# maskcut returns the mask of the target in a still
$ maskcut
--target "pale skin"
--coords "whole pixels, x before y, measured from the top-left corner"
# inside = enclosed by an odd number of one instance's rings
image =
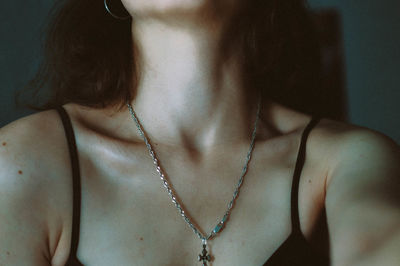
[[[213,53],[218,35],[219,21],[203,22],[196,16],[204,4],[202,0],[124,0],[123,4],[135,17],[133,32],[143,54],[143,74],[136,99],[132,103],[154,147],[163,167],[187,211],[203,231],[209,232],[224,213],[242,169],[255,117],[256,97],[249,102],[244,102],[245,89],[241,87],[234,65],[224,70],[222,86],[215,88],[212,79]],[[72,103],[64,106],[71,117],[76,136],[82,176],[82,210],[78,258],[86,265],[197,265],[196,259],[201,250],[201,242],[181,218],[164,190],[145,147],[126,109],[118,112],[112,109],[92,109]],[[323,251],[329,245],[333,266],[395,266],[400,260],[400,202],[399,198],[400,152],[397,144],[381,133],[364,128],[327,119],[323,119],[309,136],[306,159],[300,180],[299,207],[302,232],[311,245]],[[72,186],[69,154],[61,121],[54,109],[21,119],[0,129],[0,265],[64,265],[68,257],[71,237],[72,207]],[[264,99],[256,145],[248,173],[230,220],[222,233],[209,243],[215,259],[211,265],[262,265],[290,234],[290,189],[301,133],[312,117]],[[327,226],[318,219],[325,205],[327,216]],[[313,233],[318,226],[324,228],[318,236]]]

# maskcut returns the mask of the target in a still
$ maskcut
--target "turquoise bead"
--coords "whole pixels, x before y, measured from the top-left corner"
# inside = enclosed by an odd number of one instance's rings
[[[223,227],[223,224],[219,223],[214,229],[213,232],[216,234],[220,232]]]
[[[216,234],[220,232],[224,226],[224,222],[225,223],[227,219],[227,215],[225,215],[219,224],[214,228],[213,233]]]

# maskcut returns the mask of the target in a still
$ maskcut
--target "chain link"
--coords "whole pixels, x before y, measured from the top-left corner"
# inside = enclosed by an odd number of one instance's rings
[[[250,146],[246,158],[245,165],[243,168],[241,176],[235,188],[232,199],[228,204],[228,207],[223,217],[220,221],[211,232],[208,236],[203,235],[203,233],[193,224],[191,220],[185,213],[184,209],[178,201],[175,193],[171,187],[165,176],[154,151],[143,129],[131,104],[127,103],[128,108],[131,115],[137,127],[139,134],[143,137],[144,141],[158,173],[165,189],[170,196],[173,203],[185,221],[193,231],[203,242],[213,238],[215,236],[222,230],[226,223],[229,217],[235,201],[239,194],[240,187],[241,187],[245,176],[247,172],[248,166],[254,147],[261,107],[261,98],[260,98],[255,122]]]

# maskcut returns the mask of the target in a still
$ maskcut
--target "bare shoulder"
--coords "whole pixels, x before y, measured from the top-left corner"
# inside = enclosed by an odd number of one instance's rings
[[[315,178],[325,184],[319,188],[324,189],[325,205],[336,205],[336,200],[342,197],[344,193],[353,193],[347,190],[347,189],[368,191],[368,186],[394,184],[399,181],[400,173],[400,149],[398,144],[389,137],[382,133],[368,128],[334,120],[323,118],[310,133],[307,143],[307,157],[311,167],[317,169]]]
[[[312,130],[307,141],[307,159],[311,168],[317,169],[313,172],[317,175],[316,179],[324,179],[327,186],[331,183],[332,177],[340,171],[347,169],[357,169],[356,166],[365,168],[384,169],[395,168],[400,166],[399,159],[399,145],[389,137],[382,133],[365,127],[326,118],[322,118]],[[268,116],[275,122],[274,125],[280,132],[296,132],[300,134],[311,120],[311,116],[280,105],[275,104],[270,108]],[[349,178],[355,175],[343,175]],[[352,178],[358,181],[362,177]]]
[[[8,165],[7,169],[11,171],[18,168],[17,173],[21,171],[27,174],[34,172],[38,173],[43,170],[47,171],[56,166],[59,156],[57,156],[65,153],[65,137],[63,127],[59,116],[55,110],[49,110],[28,116],[15,121],[0,129],[0,137],[1,147],[0,154],[1,162]]]
[[[400,148],[396,142],[381,132],[354,125],[323,119],[312,134],[314,134],[312,141],[316,156],[325,157],[327,162],[325,204],[327,212],[327,220],[330,234],[332,259],[335,265],[365,265],[360,262],[371,261],[371,265],[395,265],[399,258],[397,248],[400,243],[400,203],[398,195],[400,188]]]
[[[64,206],[72,199],[68,198],[70,192],[70,172],[68,152],[63,126],[59,116],[55,110],[49,110],[22,118],[0,129],[0,166],[2,170],[0,174],[0,220],[7,222],[0,227],[0,250],[8,256],[0,256],[0,265],[20,265],[35,262],[35,265],[48,265],[50,262],[59,242],[66,213],[60,212],[60,206]]]
[[[400,189],[400,147],[394,140],[382,133],[371,129],[354,125],[328,120],[323,120],[317,130],[317,138],[321,147],[318,152],[323,153],[329,153],[330,162],[327,174],[327,185],[328,191],[326,203],[331,206],[336,204],[336,200],[342,200],[345,193],[353,194],[358,193],[370,196],[370,198],[384,192],[388,197],[390,192],[399,193],[394,191]]]
[[[335,172],[340,170],[338,169],[349,167],[353,168],[358,164],[359,166],[375,168],[379,167],[384,168],[396,167],[400,161],[400,149],[398,144],[392,139],[381,132],[364,127],[323,118],[316,128],[314,133],[314,145],[318,153],[329,153],[329,163],[328,184]]]

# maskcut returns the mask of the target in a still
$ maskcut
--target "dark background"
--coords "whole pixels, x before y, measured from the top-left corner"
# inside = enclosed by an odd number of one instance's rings
[[[340,23],[341,46],[342,50],[344,98],[347,105],[347,121],[353,124],[364,126],[382,132],[400,143],[400,11],[400,0],[309,0],[311,7],[317,11],[334,8],[339,15]],[[0,121],[0,127],[31,112],[27,110],[16,107],[14,101],[15,92],[23,87],[36,71],[41,53],[40,46],[40,30],[45,23],[46,16],[54,0],[15,0],[2,2],[0,10]]]

